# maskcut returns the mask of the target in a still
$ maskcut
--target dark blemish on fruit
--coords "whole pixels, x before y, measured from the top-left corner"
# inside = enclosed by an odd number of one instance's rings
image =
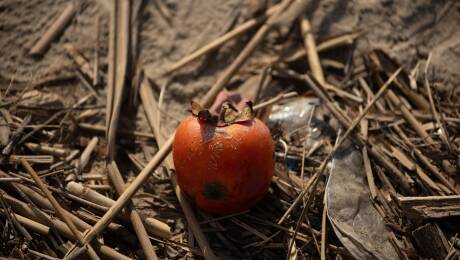
[[[225,195],[224,189],[225,191],[225,189],[223,185],[217,182],[214,182],[210,183],[204,183],[203,188],[203,195],[206,199],[213,200],[219,200],[224,199]]]
[[[205,124],[200,124],[201,140],[204,142],[202,143],[207,143],[211,141],[213,138],[215,134],[216,127]]]

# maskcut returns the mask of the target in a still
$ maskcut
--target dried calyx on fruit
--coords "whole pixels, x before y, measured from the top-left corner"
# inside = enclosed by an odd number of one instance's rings
[[[191,108],[190,112],[199,119],[199,120],[215,126],[225,126],[236,123],[240,123],[248,121],[254,118],[253,104],[252,101],[247,101],[245,105],[240,112],[232,103],[228,102],[224,102],[221,107],[219,115],[214,114],[208,110],[203,108],[201,105],[194,101],[191,101]]]

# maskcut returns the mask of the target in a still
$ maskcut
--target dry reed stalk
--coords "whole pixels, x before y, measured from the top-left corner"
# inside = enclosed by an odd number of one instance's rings
[[[30,55],[41,55],[50,45],[52,41],[53,41],[63,32],[67,25],[72,19],[77,11],[78,7],[75,2],[70,2],[55,21],[45,32],[42,36],[34,45],[29,52]]]
[[[115,204],[115,201],[101,194],[100,193],[82,185],[82,184],[74,182],[69,182],[66,188],[69,192],[75,195],[83,198],[94,203],[102,205],[109,208]],[[154,218],[148,217],[143,219],[144,223],[147,230],[150,234],[158,236],[164,238],[171,238],[171,230],[169,226],[165,223]],[[126,215],[121,214],[122,217]],[[123,218],[128,219],[127,216]]]

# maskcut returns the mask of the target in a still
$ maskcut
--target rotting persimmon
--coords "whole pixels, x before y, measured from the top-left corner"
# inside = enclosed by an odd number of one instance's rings
[[[179,187],[193,200],[197,207],[211,213],[226,214],[242,211],[248,209],[253,206],[263,198],[267,192],[270,185],[274,169],[274,161],[273,157],[274,147],[269,129],[263,122],[252,116],[252,108],[249,104],[241,113],[229,104],[224,104],[220,117],[214,116],[207,110],[202,109],[192,102],[192,115],[185,119],[176,130],[173,146],[173,158]]]

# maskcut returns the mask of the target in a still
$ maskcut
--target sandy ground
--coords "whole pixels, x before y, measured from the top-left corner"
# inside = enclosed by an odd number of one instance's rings
[[[460,2],[420,0],[415,2],[410,0],[393,1],[387,0],[357,0],[353,1],[339,0],[324,0],[320,1],[309,1],[306,9],[318,40],[342,33],[359,30],[365,32],[356,45],[356,55],[380,47],[410,70],[420,61],[424,62],[429,52],[433,52],[431,80],[439,82],[438,87],[457,85],[460,81],[460,64]],[[31,58],[26,53],[65,6],[67,1],[9,0],[0,2],[0,55],[4,61],[0,63],[0,76],[6,83],[12,79],[22,82],[32,82],[51,76],[69,74],[73,65],[61,46],[67,42],[73,42],[89,61],[94,61],[96,41],[96,20],[101,16],[101,26],[100,51],[103,67],[106,59],[108,29],[107,0],[83,1],[84,5],[70,25],[63,34],[40,59]],[[248,19],[247,0],[168,0],[164,2],[171,15],[168,19],[156,6],[153,1],[146,1],[142,8],[140,34],[141,61],[148,76],[152,77],[158,86],[164,84],[165,79],[155,77],[157,71],[224,33],[234,25]],[[245,37],[183,69],[171,79],[165,97],[168,101],[166,109],[173,120],[165,120],[167,129],[171,130],[186,113],[183,105],[193,98],[202,95],[215,80],[221,70],[225,68],[248,39]],[[250,63],[258,62],[253,57]],[[99,90],[103,96],[104,89]]]
[[[358,0],[354,1],[338,0],[316,1],[317,5],[310,9],[310,15],[313,27],[321,37],[349,30],[363,30],[365,34],[357,43],[358,52],[365,52],[375,48],[381,48],[404,65],[406,69],[412,69],[418,61],[424,61],[431,51],[433,54],[431,65],[434,69],[433,80],[446,83],[450,85],[457,85],[460,80],[458,73],[460,66],[459,58],[460,52],[460,1],[435,1],[423,0],[417,1],[403,0],[399,1],[383,0]]]

